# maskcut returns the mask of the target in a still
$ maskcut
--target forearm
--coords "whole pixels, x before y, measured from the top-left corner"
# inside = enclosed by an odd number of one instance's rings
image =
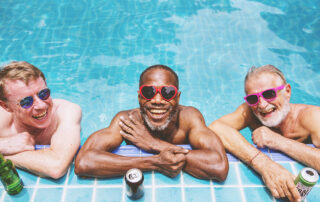
[[[29,171],[38,175],[42,177],[48,177],[52,178],[57,179],[61,177],[66,173],[69,166],[73,159],[72,155],[58,155],[50,149],[42,149],[42,150],[22,152],[11,156],[6,156],[6,158],[12,160],[14,164],[18,167]]]
[[[315,169],[319,172],[320,172],[320,149],[311,147],[303,143],[290,139],[280,136],[280,138],[272,148],[280,151],[286,154],[296,160],[302,163]]]
[[[240,132],[233,128],[224,124],[222,124],[218,121],[217,121],[210,125],[210,129],[211,129],[218,135],[222,142],[224,146],[228,151],[247,164],[250,163],[251,159],[260,151],[251,144],[242,136]],[[265,154],[261,154],[259,155],[263,155]]]
[[[101,177],[105,178],[110,177],[120,176],[125,174],[128,169],[132,168],[137,168],[143,171],[157,170],[154,164],[156,156],[144,157],[130,157],[122,156],[114,154],[107,152],[95,150],[88,150],[80,156],[78,156],[75,162],[75,173],[80,176]]]
[[[151,146],[151,150],[150,152],[160,153],[162,151],[166,150],[167,148],[176,147],[177,147],[177,146],[171,143],[164,141],[160,139],[156,139],[152,142]]]
[[[204,149],[200,150],[190,150],[188,154],[185,156],[187,156],[187,160],[186,164],[184,168],[184,171],[194,176],[195,177],[202,179],[212,179],[220,181],[224,181],[227,175],[228,171],[228,163],[227,158],[225,154],[220,154],[217,152],[209,150],[205,150]]]

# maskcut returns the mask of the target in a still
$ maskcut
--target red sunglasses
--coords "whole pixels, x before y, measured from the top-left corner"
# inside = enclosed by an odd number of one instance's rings
[[[159,92],[161,96],[164,100],[169,101],[173,99],[177,94],[178,91],[176,87],[174,86],[162,86],[159,88],[155,87],[157,86],[147,85],[142,85],[139,90],[139,93],[144,99],[149,100],[153,99],[158,92]]]

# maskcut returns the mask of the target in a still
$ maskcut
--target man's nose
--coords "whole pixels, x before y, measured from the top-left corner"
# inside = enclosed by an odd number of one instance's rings
[[[260,108],[265,108],[269,103],[261,96],[259,97],[258,106]]]
[[[42,109],[46,107],[46,103],[38,97],[36,96],[34,96],[34,101],[33,106],[34,104],[34,109]]]
[[[151,101],[153,102],[151,103],[159,104],[163,102],[164,102],[164,100],[160,94],[160,92],[157,92],[155,96],[153,97]]]

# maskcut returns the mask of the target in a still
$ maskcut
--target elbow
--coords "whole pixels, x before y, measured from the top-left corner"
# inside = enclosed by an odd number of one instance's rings
[[[47,170],[49,171],[45,174],[49,177],[56,180],[62,177],[66,174],[69,167],[68,165],[65,169],[62,165],[61,167],[61,164],[56,164],[58,165],[53,166]]]
[[[82,155],[80,155],[78,154],[76,158],[75,163],[74,171],[76,175],[81,176],[85,176],[86,171],[87,173],[87,167],[89,167],[85,165],[87,165],[86,157]]]
[[[210,171],[208,174],[208,178],[211,179],[221,182],[225,181],[227,177],[229,169],[229,164],[227,158],[220,158],[220,161],[212,161],[215,163],[212,163]]]
[[[222,163],[221,164],[219,169],[218,170],[218,174],[215,179],[220,182],[222,182],[226,180],[228,173],[229,169],[229,165],[227,160],[226,162]]]

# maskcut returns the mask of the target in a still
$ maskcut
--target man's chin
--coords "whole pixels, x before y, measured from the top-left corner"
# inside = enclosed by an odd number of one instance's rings
[[[161,132],[165,130],[166,130],[166,129],[168,126],[170,122],[170,120],[169,119],[165,120],[162,124],[153,124],[152,121],[148,118],[150,117],[145,116],[145,117],[143,116],[144,121],[149,129],[150,131],[155,132]]]

